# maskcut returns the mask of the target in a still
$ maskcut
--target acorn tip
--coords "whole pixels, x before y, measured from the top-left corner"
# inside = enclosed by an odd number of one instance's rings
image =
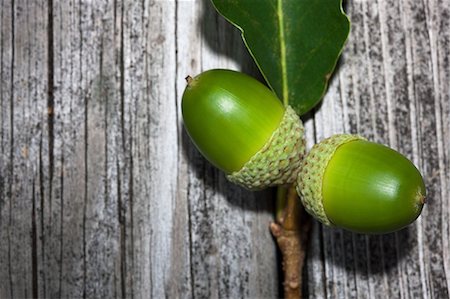
[[[188,85],[190,85],[192,83],[193,79],[190,75],[189,75],[185,77],[185,79]]]
[[[422,195],[420,198],[420,202],[423,204],[425,204],[427,201],[426,197]]]

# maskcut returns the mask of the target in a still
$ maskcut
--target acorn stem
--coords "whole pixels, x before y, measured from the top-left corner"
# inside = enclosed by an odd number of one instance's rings
[[[284,213],[284,217],[283,227],[287,230],[300,231],[300,211],[301,207],[299,199],[295,188],[292,185],[288,190],[286,197],[287,197],[286,203],[286,207]]]
[[[287,299],[302,298],[302,272],[310,227],[310,223],[309,219],[304,212],[296,192],[294,185],[287,187],[278,187],[277,194],[277,201],[276,222],[271,223],[270,229],[277,243],[282,255],[282,265],[284,276],[284,297]]]
[[[276,215],[275,220],[278,224],[283,222],[284,212],[286,204],[287,197],[288,187],[284,186],[278,186],[277,188],[276,201]]]

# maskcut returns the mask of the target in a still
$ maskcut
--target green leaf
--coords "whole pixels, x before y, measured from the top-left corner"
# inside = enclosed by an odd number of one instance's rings
[[[350,23],[342,9],[342,0],[211,0],[220,14],[242,31],[243,40],[270,87],[285,104],[290,104],[300,116],[312,109],[322,98],[326,90],[328,81],[334,69],[350,30]]]

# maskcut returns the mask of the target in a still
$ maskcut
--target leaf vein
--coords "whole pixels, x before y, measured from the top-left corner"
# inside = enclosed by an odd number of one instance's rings
[[[277,0],[277,8],[278,24],[279,30],[280,52],[280,56],[282,83],[282,100],[285,106],[287,106],[289,102],[288,89],[287,75],[286,54],[286,50],[284,26],[283,11],[283,6],[282,4],[283,0]]]

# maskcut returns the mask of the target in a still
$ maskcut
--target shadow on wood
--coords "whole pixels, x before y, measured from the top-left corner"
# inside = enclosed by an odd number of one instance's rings
[[[202,0],[203,6],[202,15],[198,23],[203,39],[211,50],[212,50],[220,56],[224,56],[233,61],[239,66],[241,71],[250,75],[265,83],[265,81],[258,69],[258,68],[243,43],[240,30],[235,27],[227,21],[220,15],[216,12],[210,0]]]
[[[196,177],[202,180],[206,187],[217,192],[222,196],[226,198],[229,203],[242,209],[261,212],[261,211],[274,212],[275,203],[272,190],[265,190],[256,192],[247,190],[228,181],[223,172],[217,169],[204,158],[194,145],[184,128],[183,127],[182,142],[181,140],[182,149],[190,168],[194,171]],[[234,195],[239,194],[238,197]]]

